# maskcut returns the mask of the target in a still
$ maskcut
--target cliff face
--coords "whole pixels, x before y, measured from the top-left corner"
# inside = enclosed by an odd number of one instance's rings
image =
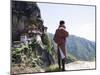
[[[14,45],[14,46],[12,46],[11,54],[12,58],[12,70],[11,68],[12,74],[23,73],[30,73],[37,72],[42,72],[43,70],[41,71],[41,69],[43,69],[49,66],[50,65],[55,63],[55,57],[56,57],[52,47],[49,39],[47,34],[45,30],[45,28],[47,29],[43,24],[43,20],[41,18],[40,10],[38,6],[35,2],[30,2],[16,1],[12,1],[12,45]],[[24,37],[24,43],[25,42],[28,40],[25,40],[27,36],[30,39],[31,39],[31,41],[29,40],[27,44],[19,43],[21,42],[20,38],[21,36]],[[32,30],[32,35],[30,35],[30,31]],[[18,43],[15,45],[14,44],[14,42]],[[23,35],[25,36],[22,36]]]
[[[35,2],[25,2],[17,1],[13,1],[12,4],[12,41],[18,41],[20,38],[21,33],[26,32],[27,32],[28,29],[30,25],[31,26],[38,27],[36,28],[43,32],[43,26],[44,28],[43,23],[43,22],[41,18],[40,10]]]

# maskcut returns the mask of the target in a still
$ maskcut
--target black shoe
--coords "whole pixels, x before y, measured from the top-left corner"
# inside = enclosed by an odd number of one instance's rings
[[[64,69],[62,69],[62,71],[67,71]]]

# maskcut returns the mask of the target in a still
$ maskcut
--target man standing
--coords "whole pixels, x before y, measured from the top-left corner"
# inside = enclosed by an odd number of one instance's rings
[[[55,33],[54,38],[54,40],[57,45],[58,51],[57,50],[58,57],[58,61],[59,69],[61,69],[61,64],[62,66],[62,71],[65,71],[65,67],[66,53],[65,45],[66,41],[66,36],[67,38],[69,34],[68,33],[65,29],[66,29],[65,24],[66,23],[62,20],[61,19],[60,24],[58,28]],[[61,63],[62,60],[62,65]]]

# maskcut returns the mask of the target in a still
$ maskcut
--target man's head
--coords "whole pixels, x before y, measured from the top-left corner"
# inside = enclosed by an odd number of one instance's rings
[[[66,28],[64,24],[65,24],[65,21],[61,20],[60,23],[59,27],[61,27]]]
[[[65,23],[62,19],[60,22],[60,25],[64,25]]]

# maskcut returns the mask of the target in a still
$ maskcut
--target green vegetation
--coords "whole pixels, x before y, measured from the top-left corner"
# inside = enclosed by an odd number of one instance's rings
[[[51,65],[45,69],[45,72],[57,72],[61,71],[61,68],[60,70],[57,64],[53,64],[55,65]]]
[[[12,55],[11,53],[12,57],[12,62],[16,63],[20,63],[21,61],[21,53],[26,49],[28,49],[28,46],[22,45],[22,47],[20,48],[14,48],[10,49],[12,50]]]
[[[33,49],[37,47],[38,45],[35,39],[34,39],[30,45],[29,43],[29,47]]]
[[[57,72],[61,71],[61,68],[60,70],[58,64],[53,64],[55,65],[51,65],[45,69],[45,72]],[[68,58],[66,60],[66,64],[73,62],[76,60],[77,60],[73,55],[69,54],[68,53]]]
[[[49,53],[51,53],[51,47],[52,49],[51,44],[51,42],[47,34],[45,32],[42,36],[42,41],[45,46],[46,44],[46,47]]]
[[[66,63],[69,63],[73,62],[77,60],[72,54],[68,53],[68,56],[66,60]]]
[[[12,51],[12,62],[16,62],[16,63],[21,61],[21,50],[16,48],[13,48]],[[17,60],[18,60],[18,61],[17,62]]]

